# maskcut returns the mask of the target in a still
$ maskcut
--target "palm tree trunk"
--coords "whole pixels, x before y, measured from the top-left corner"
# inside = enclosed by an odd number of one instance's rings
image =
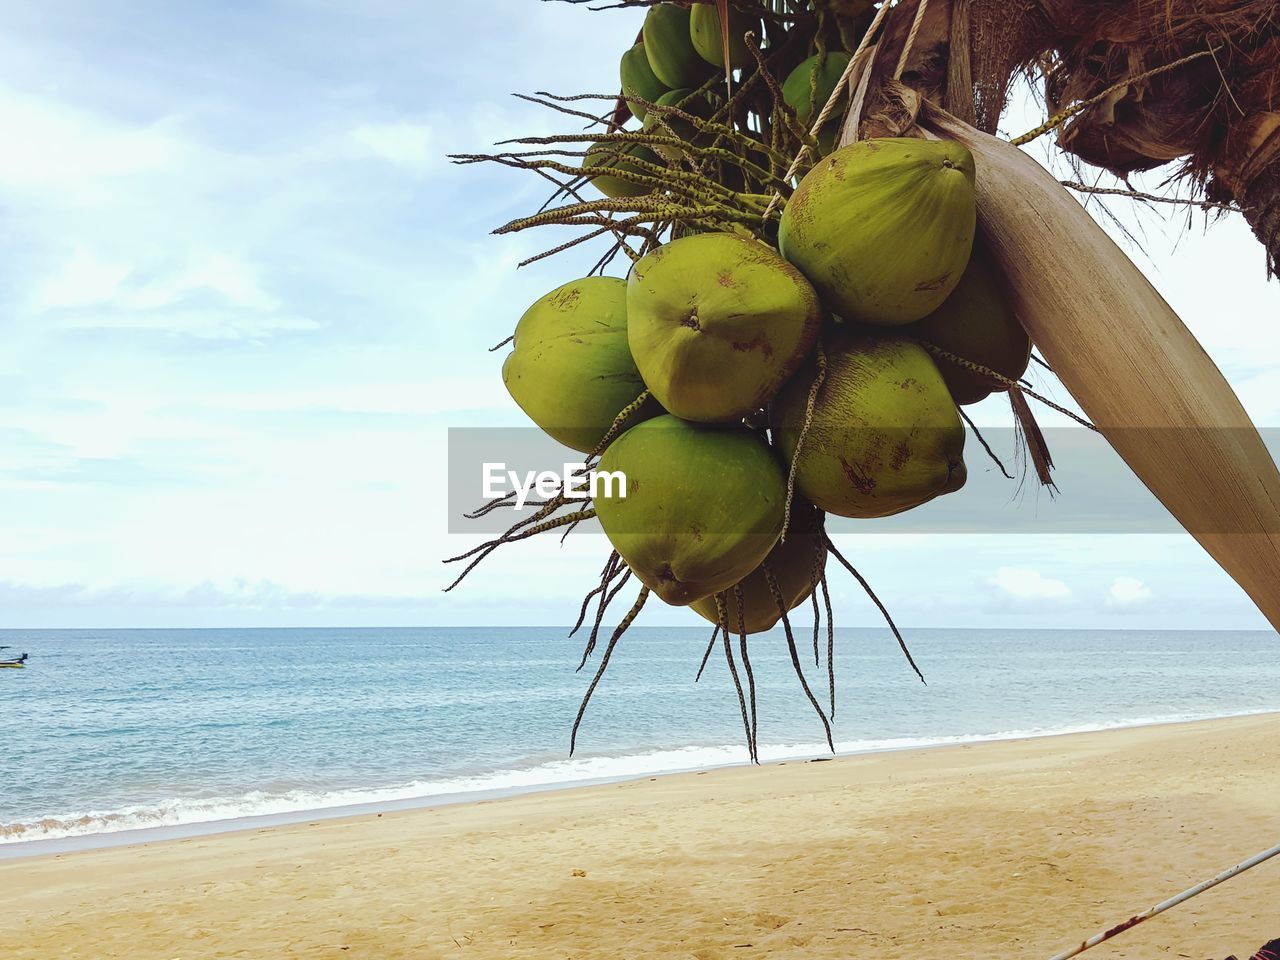
[[[1240,192],[1238,200],[1244,211],[1244,215],[1259,240],[1267,250],[1270,271],[1272,275],[1280,275],[1280,160],[1276,160]]]

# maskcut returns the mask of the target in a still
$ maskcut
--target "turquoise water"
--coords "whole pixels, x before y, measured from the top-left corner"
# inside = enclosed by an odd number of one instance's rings
[[[194,825],[262,815],[288,815],[382,801],[418,802],[746,762],[739,707],[723,658],[714,656],[701,683],[694,683],[707,631],[635,627],[623,640],[586,716],[573,760],[568,758],[569,730],[596,661],[575,674],[582,646],[559,629],[5,631],[0,640],[32,654],[27,670],[0,672],[0,844],[151,827]],[[838,630],[836,748],[841,753],[1280,710],[1280,640],[1271,632],[909,631],[908,639],[929,683],[915,679],[887,631]],[[753,637],[752,660],[758,688],[762,760],[825,755],[820,724],[798,687],[782,636]],[[811,637],[802,637],[810,683],[825,702],[827,668],[814,669]]]

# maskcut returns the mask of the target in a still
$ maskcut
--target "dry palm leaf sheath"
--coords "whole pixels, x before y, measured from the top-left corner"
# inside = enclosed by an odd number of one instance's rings
[[[703,661],[719,650],[734,681],[750,751],[756,752],[755,689],[747,638],[780,626],[801,690],[827,729],[835,708],[829,558],[871,589],[826,533],[825,517],[874,518],[905,512],[965,485],[963,405],[1007,392],[1038,480],[1051,485],[1052,460],[1020,382],[1035,344],[1080,405],[1136,473],[1251,596],[1272,623],[1280,626],[1280,476],[1231,388],[1167,304],[1054,177],[994,131],[1015,75],[1039,76],[1054,115],[1036,134],[1055,133],[1063,150],[1122,175],[1175,160],[1200,202],[1241,209],[1263,243],[1271,268],[1280,260],[1280,17],[1274,0],[905,0],[877,5],[865,0],[720,0],[701,3],[618,3],[646,8],[642,34],[620,57],[620,93],[525,97],[563,119],[567,133],[504,141],[501,153],[457,156],[457,163],[495,163],[534,173],[555,188],[546,205],[496,232],[570,227],[540,259],[590,241],[603,245],[596,268],[533,303],[516,326],[502,376],[511,395],[538,426],[600,469],[625,473],[629,492],[585,505],[560,493],[493,540],[451,561],[465,564],[460,580],[499,546],[597,519],[613,548],[582,606],[575,630],[591,623],[583,664],[600,650],[583,711],[620,639],[648,601],[688,607],[712,626]],[[629,588],[638,592],[617,625],[599,643],[608,608]],[[807,606],[812,612],[812,652],[793,621]]]

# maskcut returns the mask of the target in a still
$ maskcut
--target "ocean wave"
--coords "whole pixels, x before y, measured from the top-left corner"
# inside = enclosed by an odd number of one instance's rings
[[[584,756],[477,774],[416,780],[396,785],[359,787],[328,790],[292,789],[276,792],[252,790],[236,796],[201,798],[175,798],[108,811],[91,810],[0,824],[0,845],[111,834],[129,831],[225,823],[260,817],[306,820],[319,815],[339,815],[347,808],[386,805],[412,806],[467,799],[469,795],[503,795],[747,764],[742,744],[710,746],[694,746],[607,756]],[[1208,719],[1212,716],[1167,715],[1127,719],[1122,721],[964,735],[853,740],[836,743],[836,754],[842,756],[880,752],[1022,739]],[[759,757],[763,763],[803,760],[830,755],[823,743],[761,744]]]

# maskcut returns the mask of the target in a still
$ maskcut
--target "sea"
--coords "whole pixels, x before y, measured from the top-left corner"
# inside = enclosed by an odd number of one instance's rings
[[[720,645],[695,683],[710,631],[691,628],[635,627],[622,638],[589,704],[570,757],[571,728],[600,659],[600,648],[579,672],[583,640],[551,628],[87,630],[0,631],[0,643],[31,654],[25,670],[0,670],[0,857],[469,800],[749,762],[741,706]],[[1280,711],[1280,639],[1272,632],[1001,630],[917,629],[905,633],[926,682],[915,676],[888,630],[836,630],[834,752],[841,755]],[[800,684],[781,631],[750,638],[760,760],[767,762],[831,756],[821,722]],[[815,699],[830,710],[825,633],[816,667],[812,633],[799,628],[797,654]]]

